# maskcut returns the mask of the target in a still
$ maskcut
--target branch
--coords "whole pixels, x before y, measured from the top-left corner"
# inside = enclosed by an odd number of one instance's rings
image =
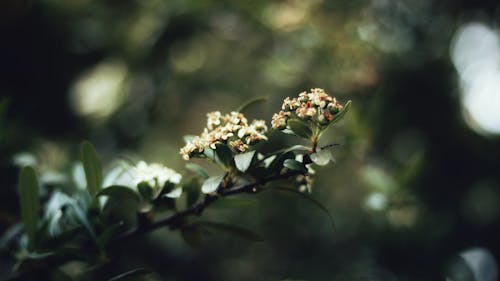
[[[159,228],[167,226],[171,228],[176,228],[180,222],[182,222],[184,218],[194,215],[201,215],[206,208],[212,203],[222,197],[226,197],[244,193],[254,193],[258,192],[258,187],[273,181],[290,178],[301,174],[301,171],[289,171],[287,173],[270,177],[265,179],[255,181],[255,182],[231,188],[223,188],[221,183],[216,194],[209,194],[205,196],[204,200],[182,211],[176,213],[171,216],[161,220],[159,220],[150,224],[140,225],[133,229],[117,237],[112,243],[112,245],[116,244],[120,244],[125,241],[129,240],[141,235],[155,230]]]
[[[176,213],[171,216],[149,224],[140,225],[133,229],[120,235],[112,241],[109,246],[112,249],[119,246],[123,243],[139,236],[153,231],[162,227],[169,227],[172,229],[179,227],[183,220],[188,217],[194,215],[200,216],[209,205],[223,197],[227,197],[244,193],[257,193],[260,187],[277,180],[285,179],[302,174],[300,171],[289,170],[288,172],[263,179],[257,180],[255,182],[234,187],[231,188],[223,187],[221,183],[215,194],[209,194],[200,202],[182,211]],[[29,280],[29,276],[35,276],[43,271],[44,268],[52,268],[60,266],[71,260],[64,256],[54,256],[43,261],[43,267],[16,273],[4,279],[4,281],[25,280]]]

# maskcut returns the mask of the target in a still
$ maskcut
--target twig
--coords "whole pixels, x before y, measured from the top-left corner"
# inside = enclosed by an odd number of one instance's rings
[[[139,236],[153,231],[162,227],[169,227],[173,229],[180,226],[184,219],[193,215],[200,216],[208,206],[221,198],[246,193],[255,193],[259,191],[259,187],[271,182],[278,180],[285,179],[302,174],[302,172],[290,170],[285,173],[273,176],[250,183],[230,188],[222,188],[219,186],[217,193],[211,194],[207,194],[202,201],[182,211],[176,213],[168,217],[149,224],[140,225],[133,229],[120,235],[110,242],[110,250],[121,245],[125,242],[133,239]],[[44,260],[43,267],[16,273],[5,279],[2,281],[26,280],[30,280],[29,277],[37,274],[43,271],[43,268],[52,268],[60,266],[71,260],[60,256],[55,256],[51,259]]]

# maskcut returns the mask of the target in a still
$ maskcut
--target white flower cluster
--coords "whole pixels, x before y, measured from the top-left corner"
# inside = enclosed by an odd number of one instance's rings
[[[152,188],[153,194],[153,198],[156,198],[161,192],[167,182],[177,184],[181,181],[182,177],[179,173],[161,164],[155,163],[148,164],[144,161],[140,161],[132,170],[134,184],[137,185],[144,182],[148,184]],[[168,197],[175,198],[180,196],[182,192],[182,189],[178,188],[165,195]]]
[[[306,121],[310,120],[323,126],[328,124],[333,120],[333,116],[342,110],[343,106],[334,98],[328,95],[323,89],[317,88],[313,88],[309,93],[305,91],[299,94],[299,97],[291,99],[287,96],[282,105],[282,110],[278,113],[273,115],[271,123],[273,128],[279,129],[281,130],[286,128],[288,118],[297,118]]]
[[[264,120],[254,120],[249,124],[245,116],[241,113],[232,111],[230,114],[223,115],[218,111],[207,113],[207,123],[206,127],[200,136],[195,137],[183,147],[181,148],[180,153],[185,160],[189,160],[190,158],[202,155],[206,148],[215,149],[217,144],[225,144],[232,148],[238,152],[245,152],[250,146],[268,138],[265,135],[267,128]]]

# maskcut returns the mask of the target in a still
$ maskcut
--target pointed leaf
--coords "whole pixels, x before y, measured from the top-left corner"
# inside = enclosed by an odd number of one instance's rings
[[[39,197],[39,186],[37,177],[34,170],[31,166],[22,167],[19,177],[19,194],[21,213],[21,217],[28,239],[28,249],[31,251],[36,248],[36,232],[39,219],[40,206]]]
[[[78,205],[76,201],[72,201],[67,205],[71,208],[69,213],[74,220],[78,223],[84,228],[95,243],[99,246],[98,243],[97,237],[95,233],[94,229],[88,218],[86,213],[82,208],[82,207]]]
[[[183,185],[183,190],[185,190],[187,194],[187,198],[186,201],[187,206],[190,206],[194,204],[198,201],[200,194],[200,185],[197,179],[193,178],[188,182],[184,184]]]
[[[227,145],[223,144],[218,144],[217,143],[215,152],[216,158],[215,156],[215,161],[222,165],[226,167],[230,167],[233,161],[233,153],[229,147]]]
[[[183,191],[184,190],[180,187],[179,187],[177,188],[176,188],[169,192],[164,195],[164,197],[171,198],[178,198],[182,195]]]
[[[305,124],[304,123],[294,119],[292,119],[288,121],[287,124],[290,129],[295,135],[308,139],[312,136],[312,132],[310,128]]]
[[[305,167],[303,163],[300,162],[293,159],[286,159],[283,164],[283,166],[291,170],[299,171],[305,173],[307,172],[307,168]]]
[[[342,110],[333,116],[333,118],[331,122],[330,121],[330,125],[336,123],[342,119],[349,110],[351,105],[351,101],[349,100],[344,106]]]
[[[262,238],[256,233],[248,229],[235,225],[228,224],[224,223],[214,222],[201,221],[195,223],[206,228],[210,228],[228,233],[236,236],[243,239],[254,242],[258,241],[262,241]]]
[[[132,189],[126,186],[114,185],[107,187],[99,191],[96,196],[107,196],[114,199],[128,199],[138,203],[140,202],[140,198],[139,194]]]
[[[187,163],[185,166],[188,170],[198,175],[204,179],[207,179],[209,176],[205,170],[199,165],[194,163]]]
[[[242,172],[244,172],[249,168],[252,161],[254,155],[256,151],[252,151],[244,153],[240,154],[237,154],[234,158],[235,164],[238,170],[239,170]]]
[[[248,101],[239,107],[236,111],[242,113],[243,113],[251,107],[263,102],[267,101],[268,98],[266,97],[258,97]]]
[[[201,188],[203,193],[211,193],[216,191],[223,180],[224,179],[224,175],[217,175],[219,176],[214,176],[210,177],[204,181]]]
[[[310,156],[311,160],[316,164],[320,166],[324,166],[328,164],[332,159],[332,155],[330,150],[326,149],[322,149],[315,153],[312,153]]]
[[[80,152],[81,160],[83,164],[86,179],[87,183],[87,189],[90,195],[93,197],[98,193],[101,188],[103,178],[101,161],[100,160],[95,149],[90,142],[84,141],[81,145]]]

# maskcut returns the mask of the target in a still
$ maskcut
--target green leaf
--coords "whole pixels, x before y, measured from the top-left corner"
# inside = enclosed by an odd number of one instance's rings
[[[342,110],[333,116],[333,118],[331,122],[330,121],[330,125],[336,123],[342,119],[349,110],[351,105],[351,101],[349,100],[344,106]]]
[[[223,180],[224,178],[224,174],[210,177],[203,182],[201,189],[203,193],[211,193],[216,191]]]
[[[320,166],[324,166],[328,164],[332,159],[332,155],[330,150],[328,149],[323,149],[316,152],[317,153],[312,153],[310,156],[311,160],[316,164]]]
[[[92,225],[90,222],[86,212],[83,209],[77,202],[73,200],[74,201],[70,201],[68,205],[70,208],[69,207],[70,212],[68,213],[73,220],[74,220],[84,228],[95,243],[99,246],[96,234]]]
[[[139,193],[142,197],[143,198],[148,201],[154,199],[154,196],[152,187],[150,187],[148,183],[144,182],[142,182],[137,185],[137,186]]]
[[[95,149],[90,142],[84,141],[81,145],[80,150],[80,154],[84,169],[87,183],[87,189],[90,195],[94,198],[101,188],[103,178],[101,161],[100,160]]]
[[[36,248],[36,234],[39,217],[40,208],[39,195],[39,186],[37,177],[34,169],[30,166],[27,166],[21,169],[19,177],[19,197],[20,201],[21,217],[28,239],[28,249],[31,251]]]
[[[295,154],[293,152],[289,151],[290,152],[286,152],[279,155],[269,164],[268,170],[269,170],[272,172],[278,172],[282,169],[284,161],[288,159],[293,159],[295,158]]]
[[[312,134],[313,134],[311,130],[307,125],[300,121],[293,119],[292,119],[288,121],[287,124],[291,131],[296,135],[307,139],[311,138]]]
[[[212,228],[212,229],[228,233],[243,239],[254,242],[258,241],[262,241],[262,238],[256,233],[248,229],[238,226],[224,223],[212,222],[202,221],[201,221],[194,223],[200,225],[206,228]]]
[[[189,245],[194,248],[199,248],[202,246],[203,242],[203,236],[202,229],[200,226],[194,225],[186,225],[181,228],[181,235],[184,241]]]
[[[283,166],[291,170],[299,171],[305,173],[307,172],[307,168],[305,167],[303,163],[300,162],[293,159],[286,159],[283,164]]]
[[[196,178],[192,178],[188,183],[183,184],[183,190],[185,190],[187,195],[186,202],[187,206],[191,206],[197,202],[199,198],[200,194],[200,185],[197,179]]]
[[[269,99],[266,97],[258,97],[248,101],[239,107],[236,111],[242,113],[243,113],[251,107],[263,102],[267,101]]]
[[[233,160],[233,153],[229,147],[227,145],[223,144],[218,144],[216,145],[215,154],[216,154],[215,161],[222,165],[226,167],[228,167],[232,166]]]
[[[328,217],[332,226],[333,230],[335,230],[336,229],[334,220],[332,216],[326,207],[318,201],[306,193],[301,192],[297,190],[286,187],[278,187],[275,186],[271,187],[263,188],[263,190],[270,190],[270,191],[274,190],[286,192],[293,194],[298,195],[302,198],[312,203],[325,213]]]
[[[107,196],[114,199],[127,200],[131,200],[137,203],[141,202],[140,201],[140,197],[139,194],[130,188],[125,186],[115,185],[104,188],[95,195],[98,196]]]
[[[110,281],[116,281],[128,279],[128,278],[137,276],[141,275],[150,274],[153,272],[151,270],[143,268],[137,268],[118,275],[107,280]]]
[[[252,151],[244,153],[240,154],[237,154],[234,158],[235,164],[238,170],[239,170],[242,172],[244,172],[249,168],[252,161],[254,155],[256,151]]]
[[[199,165],[194,163],[187,163],[185,166],[188,170],[198,175],[204,179],[207,179],[209,176],[205,170]]]

